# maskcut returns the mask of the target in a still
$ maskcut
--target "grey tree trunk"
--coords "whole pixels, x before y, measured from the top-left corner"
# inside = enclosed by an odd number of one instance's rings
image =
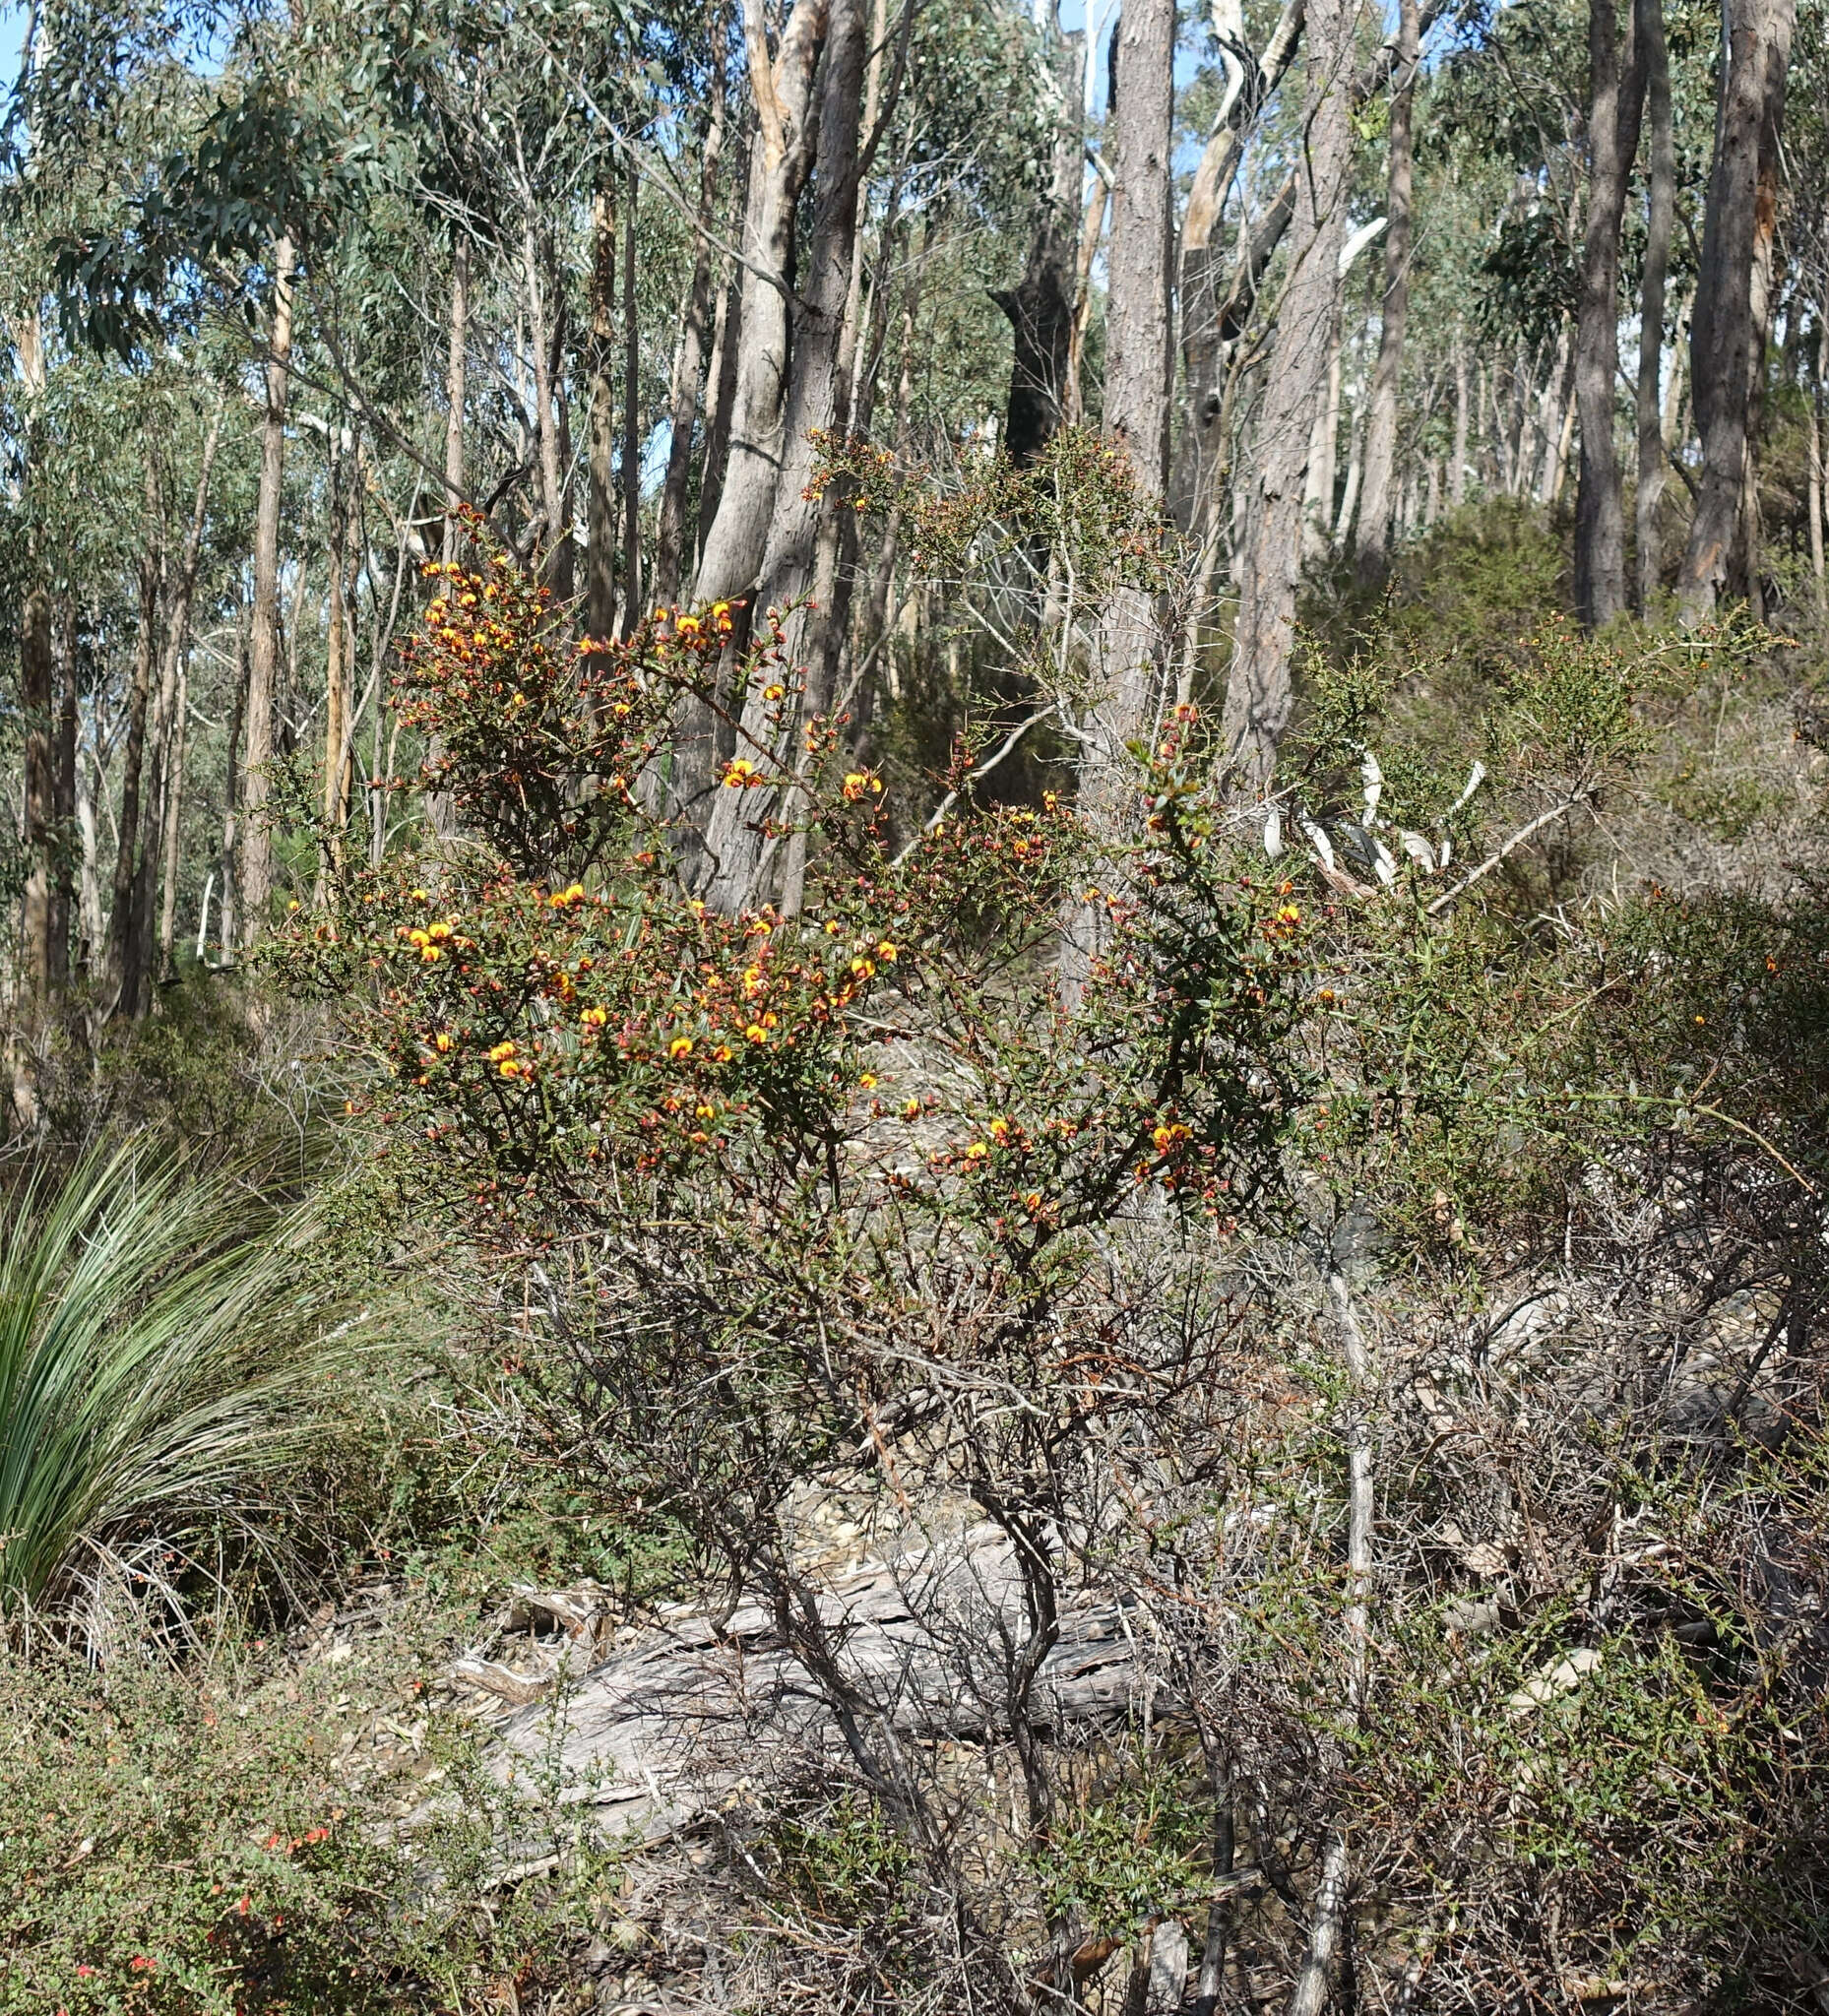
[[[1650,122],[1647,229],[1641,291],[1641,321],[1636,399],[1637,485],[1635,511],[1637,607],[1642,614],[1655,602],[1663,575],[1659,510],[1667,472],[1660,399],[1660,376],[1665,328],[1666,292],[1674,212],[1674,158],[1669,67],[1662,0],[1634,0],[1634,36],[1646,83],[1646,106]]]
[[[1311,436],[1304,495],[1303,563],[1317,562],[1331,553],[1333,540],[1334,495],[1337,474],[1339,426],[1342,392],[1342,335],[1337,326],[1330,345],[1325,394],[1319,406]]]
[[[720,270],[712,350],[707,371],[707,412],[705,421],[693,567],[695,573],[711,523],[715,522],[727,465],[731,414],[735,397],[736,359],[741,338],[741,272],[733,256],[727,255]],[[746,185],[748,177],[747,156],[738,179]]]
[[[1068,415],[1070,362],[1076,295],[1084,137],[1082,86],[1086,52],[1083,32],[1062,33],[1056,6],[1051,23],[1049,72],[1056,98],[1050,182],[1041,207],[1018,286],[992,294],[1012,324],[1012,363],[1004,431],[1004,447],[1018,466],[1032,462]]]
[[[1580,420],[1580,457],[1574,539],[1574,586],[1578,619],[1591,631],[1616,620],[1626,610],[1625,540],[1622,483],[1615,442],[1619,247],[1628,175],[1637,151],[1645,73],[1636,32],[1631,34],[1622,76],[1615,0],[1589,0],[1590,94],[1588,201],[1575,352],[1575,392]]]
[[[1174,0],[1128,0],[1115,31],[1114,157],[1109,248],[1104,431],[1123,452],[1144,494],[1161,500],[1167,489],[1170,365],[1171,214]],[[1101,625],[1097,696],[1080,724],[1079,808],[1093,832],[1116,839],[1129,825],[1136,799],[1127,743],[1147,730],[1161,684],[1162,626],[1156,598],[1144,589],[1125,588],[1113,593]],[[1103,940],[1107,913],[1102,901],[1071,905],[1064,919],[1059,968],[1062,999],[1071,1006],[1085,986]]]
[[[1191,184],[1181,226],[1178,262],[1181,340],[1190,412],[1176,461],[1174,499],[1176,521],[1186,529],[1196,526],[1213,511],[1223,445],[1220,421],[1230,344],[1224,327],[1226,250],[1219,234],[1227,198],[1243,157],[1245,142],[1262,106],[1279,86],[1298,50],[1305,20],[1305,0],[1288,0],[1262,52],[1255,55],[1243,42],[1242,11],[1233,0],[1214,0],[1211,23],[1225,62],[1227,87]]]
[[[828,0],[795,0],[771,60],[759,0],[744,0],[743,19],[759,129],[752,146],[739,298],[741,343],[727,350],[734,367],[727,452],[717,512],[706,533],[694,593],[694,600],[732,599],[757,588],[770,535],[784,451],[789,364],[788,279],[793,270],[795,209],[813,158],[817,126],[811,115],[816,62],[827,24]]]
[[[1470,394],[1468,364],[1464,334],[1457,329],[1454,350],[1456,401],[1453,446],[1453,464],[1449,484],[1450,504],[1457,509],[1465,502],[1470,416]]]
[[[123,754],[116,853],[111,880],[106,980],[115,997],[110,1012],[132,1020],[138,1013],[145,969],[145,947],[134,898],[144,818],[149,714],[155,659],[155,629],[164,570],[162,512],[155,465],[149,453],[145,488],[145,540],[138,567],[139,614]]]
[[[563,305],[547,298],[544,251],[531,210],[523,221],[523,258],[529,341],[533,364],[536,440],[540,490],[545,580],[559,599],[569,598],[573,584],[571,525],[566,482],[566,458],[562,450],[554,367],[556,322]]]
[[[1679,611],[1686,624],[1709,618],[1728,583],[1747,480],[1749,392],[1764,359],[1757,352],[1752,280],[1761,236],[1769,237],[1775,220],[1778,136],[1797,0],[1745,0],[1728,22],[1719,85],[1717,139],[1706,206],[1701,263],[1691,328],[1692,399],[1703,459],[1697,503],[1677,582]]]
[[[1379,350],[1373,371],[1355,560],[1358,580],[1370,586],[1382,580],[1388,568],[1402,366],[1406,329],[1412,229],[1414,86],[1419,62],[1419,32],[1417,0],[1401,0],[1397,87],[1392,104],[1388,153],[1382,315]]]
[[[240,878],[238,920],[243,945],[251,946],[266,926],[273,883],[273,849],[265,817],[271,794],[270,768],[274,758],[274,714],[280,642],[279,546],[283,489],[284,431],[292,331],[293,247],[283,237],[273,247],[275,292],[269,340],[254,549],[254,593],[237,826]]]
[[[165,786],[161,810],[160,886],[157,970],[161,982],[175,977],[174,955],[177,886],[181,860],[181,826],[186,755],[186,716],[188,701],[188,652],[179,664],[176,689],[176,706],[167,746]]]
[[[1824,519],[1825,506],[1824,409],[1825,380],[1829,380],[1829,318],[1824,317],[1829,301],[1818,301],[1817,345],[1812,377],[1810,405],[1810,457],[1807,490],[1809,551],[1819,612],[1829,611],[1829,585],[1825,581]]]
[[[627,638],[641,621],[644,605],[640,512],[641,490],[640,353],[636,281],[636,230],[639,179],[633,166],[629,172],[623,227],[623,426],[621,460],[623,506],[623,564],[621,633]]]
[[[51,598],[44,587],[34,583],[26,596],[21,628],[21,696],[25,724],[25,830],[27,868],[22,911],[20,985],[18,1006],[22,1023],[30,1030],[36,1029],[48,1007],[50,990],[53,859],[56,846],[52,742],[54,690]]]
[[[447,563],[457,560],[460,528],[452,515],[465,496],[465,415],[471,246],[468,236],[459,231],[453,246],[451,303],[447,342],[445,461],[444,470],[446,518],[441,556]]]
[[[1309,432],[1326,368],[1328,342],[1336,311],[1353,134],[1353,36],[1357,14],[1341,0],[1316,0],[1308,8],[1305,171],[1299,175],[1290,276],[1285,284],[1257,431],[1258,480],[1240,570],[1240,598],[1222,724],[1225,759],[1247,785],[1267,785],[1293,703],[1290,664],[1300,559],[1300,518]]]
[[[77,614],[74,596],[67,589],[59,595],[53,658],[57,696],[52,755],[52,808],[54,856],[48,928],[48,982],[52,998],[63,995],[69,983],[71,927],[76,905],[76,857],[71,844],[75,834],[78,726],[78,659]]]
[[[670,605],[678,596],[683,561],[686,507],[694,430],[698,416],[706,336],[711,319],[716,266],[712,235],[725,124],[725,89],[723,65],[720,61],[714,69],[707,132],[702,156],[693,269],[679,361],[678,385],[671,417],[671,437],[659,513],[655,575],[656,602]],[[707,402],[714,390],[708,380]]]
[[[191,614],[208,518],[210,487],[223,422],[226,402],[220,400],[203,447],[191,517],[171,586],[160,691],[173,691],[173,714],[164,738],[165,754],[159,794],[159,855],[162,877],[158,941],[158,972],[160,979],[172,977],[172,947],[175,924],[176,880],[179,866],[187,703],[186,663]]]
[[[786,661],[807,672],[804,710],[809,719],[829,705],[828,654],[808,650],[814,635],[805,598],[812,587],[821,526],[839,506],[807,496],[817,466],[816,435],[843,435],[848,429],[851,371],[843,337],[850,300],[859,179],[860,109],[867,45],[863,0],[831,0],[818,138],[818,203],[801,309],[793,333],[791,381],[782,425],[782,466],[760,575],[762,599],[782,616]],[[762,859],[765,816],[783,809],[774,789],[720,790],[706,833],[713,868],[705,890],[712,907],[731,914],[753,901]],[[784,747],[775,705],[756,684],[742,696],[737,739],[744,754],[783,768],[794,767],[796,736]]]
[[[617,267],[616,222],[613,195],[606,186],[596,193],[593,208],[593,265],[590,291],[591,322],[588,392],[586,605],[585,626],[588,637],[602,641],[614,635],[616,614],[616,500],[614,478],[615,412],[614,394],[615,298]]]

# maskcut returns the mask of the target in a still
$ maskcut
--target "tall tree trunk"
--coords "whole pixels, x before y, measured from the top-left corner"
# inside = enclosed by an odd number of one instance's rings
[[[1419,31],[1417,0],[1401,0],[1397,83],[1391,110],[1388,152],[1382,314],[1379,349],[1373,373],[1355,562],[1358,579],[1369,586],[1381,581],[1388,566],[1402,365],[1406,330],[1412,234],[1414,83],[1419,66]]]
[[[95,799],[95,752],[92,743],[86,743],[79,751],[76,796],[77,820],[80,843],[78,935],[83,971],[92,979],[98,978],[105,957],[105,930],[100,898],[99,846]]]
[[[175,978],[174,946],[177,893],[181,859],[182,815],[187,742],[188,654],[186,650],[178,662],[174,710],[167,740],[161,813],[160,883],[157,970],[161,984]]]
[[[1761,564],[1762,527],[1758,482],[1759,442],[1763,431],[1767,386],[1767,358],[1777,301],[1777,220],[1782,161],[1780,147],[1786,81],[1768,74],[1764,116],[1761,127],[1752,269],[1749,296],[1752,329],[1747,393],[1746,448],[1743,460],[1742,507],[1727,584],[1730,595],[1744,598],[1754,621],[1764,622],[1766,615]]]
[[[1176,463],[1173,496],[1176,522],[1189,530],[1206,521],[1217,503],[1217,468],[1223,454],[1221,420],[1231,344],[1225,330],[1227,253],[1220,229],[1227,201],[1259,111],[1280,84],[1298,50],[1305,20],[1305,0],[1288,0],[1262,52],[1254,55],[1243,39],[1242,10],[1237,0],[1211,0],[1210,19],[1226,74],[1226,87],[1193,177],[1182,220],[1177,263],[1183,367],[1190,410]]]
[[[1662,566],[1659,509],[1667,473],[1660,402],[1660,378],[1665,329],[1666,290],[1674,214],[1674,157],[1668,54],[1661,0],[1634,0],[1634,32],[1639,60],[1644,72],[1650,127],[1647,230],[1642,279],[1639,356],[1636,389],[1637,486],[1635,512],[1637,606],[1641,614],[1651,609],[1660,589]]]
[[[1170,347],[1174,0],[1129,0],[1117,23],[1111,123],[1115,134],[1107,290],[1104,433],[1124,455],[1144,495],[1160,504],[1167,484]],[[1111,596],[1100,630],[1097,686],[1081,724],[1078,792],[1081,815],[1093,832],[1115,840],[1131,823],[1136,797],[1127,744],[1148,729],[1161,685],[1162,626],[1157,597],[1143,588],[1122,588]],[[1071,903],[1064,918],[1058,970],[1063,1003],[1074,1005],[1089,979],[1105,934],[1107,912],[1102,900]]]
[[[1465,502],[1470,416],[1470,396],[1468,362],[1464,333],[1457,327],[1454,347],[1456,402],[1453,446],[1453,465],[1449,485],[1450,506],[1458,508]]]
[[[161,870],[157,970],[160,982],[175,978],[174,946],[177,884],[181,855],[181,825],[187,740],[188,660],[191,615],[207,521],[210,487],[225,412],[225,400],[221,397],[202,450],[192,512],[170,595],[160,691],[173,694],[159,794]]]
[[[1065,386],[1063,393],[1063,414],[1067,424],[1078,425],[1085,419],[1082,379],[1085,343],[1092,311],[1092,274],[1103,238],[1109,194],[1104,174],[1095,173],[1080,225],[1073,310],[1069,329]]]
[[[789,381],[789,331],[786,288],[793,270],[795,208],[812,161],[818,122],[811,117],[816,61],[826,31],[829,0],[794,0],[771,62],[761,0],[743,0],[743,21],[758,126],[751,153],[740,290],[740,342],[731,352],[734,367],[726,462],[717,511],[707,530],[693,598],[700,602],[741,597],[756,589],[770,537],[785,448],[785,420]]]
[[[679,360],[678,382],[671,417],[671,437],[658,519],[654,599],[662,605],[677,599],[683,563],[687,498],[694,431],[698,415],[706,335],[711,318],[716,260],[712,238],[725,123],[725,83],[722,59],[714,63],[707,132],[702,154],[692,275]],[[713,393],[708,379],[707,403]]]
[[[76,906],[76,823],[78,725],[78,654],[77,615],[74,596],[66,589],[58,598],[54,658],[57,686],[57,710],[53,747],[52,803],[55,853],[50,896],[48,977],[51,997],[59,997],[68,989],[71,931]]]
[[[992,297],[1008,318],[1012,329],[1012,362],[1004,430],[1004,448],[1019,467],[1032,463],[1066,417],[1068,373],[1075,300],[1084,147],[1083,77],[1086,57],[1084,32],[1062,32],[1056,3],[1050,14],[1047,57],[1054,114],[1049,186],[1042,198],[1020,282],[1014,289],[996,290]]]
[[[629,172],[623,224],[624,242],[622,309],[624,338],[622,465],[623,520],[623,577],[622,633],[630,636],[642,618],[644,601],[640,515],[641,486],[640,379],[640,349],[636,284],[638,175],[632,166]]]
[[[867,48],[863,0],[831,0],[818,136],[818,203],[801,309],[793,334],[792,377],[783,429],[785,452],[761,574],[764,598],[782,612],[788,663],[806,667],[808,687],[802,702],[808,719],[828,706],[829,653],[822,647],[807,657],[816,633],[804,598],[812,588],[820,530],[841,506],[830,490],[821,501],[807,495],[819,457],[814,435],[843,435],[849,428],[850,361],[844,343],[857,213],[861,94]],[[715,864],[707,898],[720,910],[734,912],[753,899],[762,852],[761,815],[777,803],[773,790],[721,790],[712,812],[706,843]],[[794,759],[775,730],[776,708],[757,687],[743,696],[738,741],[787,765]]]
[[[1696,508],[1677,583],[1679,610],[1686,624],[1707,619],[1727,586],[1747,481],[1749,393],[1764,361],[1758,350],[1752,284],[1760,240],[1774,229],[1779,130],[1797,0],[1745,0],[1728,17],[1719,81],[1717,138],[1706,206],[1702,255],[1691,328],[1692,397],[1703,461]]]
[[[1362,485],[1363,460],[1363,402],[1356,395],[1355,406],[1350,425],[1348,467],[1337,517],[1333,528],[1332,542],[1336,548],[1344,547],[1354,528],[1359,493]]]
[[[275,756],[274,720],[280,644],[279,548],[283,488],[284,428],[292,331],[293,249],[288,239],[281,238],[272,250],[275,286],[267,363],[254,552],[254,591],[237,842],[240,858],[239,923],[243,944],[252,947],[266,926],[273,888],[273,845],[266,821],[271,792],[270,767]]]
[[[1574,586],[1578,619],[1591,631],[1616,620],[1626,609],[1625,541],[1622,484],[1615,443],[1616,381],[1618,374],[1618,257],[1628,176],[1636,154],[1646,72],[1638,33],[1630,32],[1623,76],[1618,42],[1617,0],[1589,0],[1590,94],[1588,199],[1575,353],[1575,390],[1580,418],[1580,457],[1574,539]]]
[[[534,382],[536,440],[540,490],[545,580],[556,598],[563,599],[570,596],[572,583],[570,516],[566,496],[566,474],[554,379],[554,335],[559,311],[556,303],[548,300],[542,244],[530,210],[523,226],[523,261]]]
[[[593,264],[590,293],[591,328],[589,360],[588,487],[585,630],[593,640],[607,640],[614,635],[616,608],[616,499],[614,477],[615,413],[614,410],[617,254],[616,217],[613,190],[607,185],[598,190],[593,203]]]
[[[238,760],[245,723],[247,695],[251,673],[251,619],[244,619],[237,627],[237,662],[226,746],[226,788],[223,815],[221,853],[221,887],[220,907],[220,943],[224,964],[232,961],[239,939],[238,890],[240,886],[241,835],[240,770]]]
[[[1335,313],[1352,150],[1353,41],[1356,13],[1341,0],[1318,0],[1309,7],[1306,93],[1306,161],[1297,181],[1296,226],[1257,429],[1258,475],[1255,504],[1243,558],[1241,589],[1223,720],[1225,754],[1248,783],[1267,785],[1292,705],[1290,662],[1300,555],[1300,518],[1309,431],[1322,384]]]
[[[145,540],[139,564],[139,615],[123,757],[116,855],[112,874],[106,975],[115,998],[110,1012],[132,1021],[139,1015],[144,986],[146,949],[141,928],[143,921],[134,901],[143,834],[149,718],[156,651],[155,637],[159,596],[164,572],[162,511],[155,464],[149,454],[146,471]]]
[[[51,598],[48,589],[36,582],[28,590],[21,621],[21,694],[25,735],[25,832],[27,870],[22,906],[20,983],[15,1016],[28,1040],[35,1036],[48,1012],[52,964],[51,939],[55,848],[53,725],[54,688]]]
[[[347,660],[348,631],[346,587],[348,507],[340,442],[333,441],[328,471],[328,555],[329,584],[327,629],[324,752],[321,785],[321,814],[323,829],[318,903],[326,903],[343,866],[343,837],[347,821],[350,737],[348,733],[349,682]]]
[[[460,547],[460,528],[454,513],[465,497],[465,420],[470,277],[472,253],[470,237],[460,228],[454,237],[445,387],[446,412],[444,475],[446,516],[442,543],[442,560],[455,563]]]
[[[1561,445],[1565,413],[1570,404],[1574,360],[1571,320],[1564,310],[1558,330],[1553,361],[1542,394],[1539,409],[1538,501],[1546,505],[1553,502],[1561,487]]]
[[[1825,380],[1829,378],[1829,297],[1817,302],[1817,340],[1810,398],[1810,461],[1808,476],[1809,546],[1818,611],[1829,613],[1829,587],[1825,581],[1824,524],[1825,504],[1824,410]]]
[[[1303,555],[1305,565],[1322,560],[1332,551],[1334,505],[1342,385],[1341,334],[1337,327],[1330,346],[1325,390],[1311,434],[1304,497]]]
[[[727,253],[720,269],[711,356],[707,367],[707,401],[692,572],[696,575],[710,526],[716,520],[727,470],[731,417],[735,399],[737,356],[741,341],[741,294],[742,269],[733,255]],[[748,135],[739,181],[747,187],[752,135]]]

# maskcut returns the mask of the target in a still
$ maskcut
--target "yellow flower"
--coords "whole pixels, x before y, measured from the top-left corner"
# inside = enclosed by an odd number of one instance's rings
[[[874,1090],[878,1080],[874,1074],[867,1071],[860,1074],[858,1082],[859,1086],[866,1091]]]
[[[827,935],[835,937],[841,935],[842,925],[835,919],[830,919],[824,924],[824,929]]]
[[[989,1150],[984,1142],[974,1142],[965,1151],[966,1161],[971,1162],[981,1161],[988,1157]]]
[[[733,1053],[729,1044],[720,1044],[713,1053],[714,1062],[726,1063],[730,1061]]]
[[[436,1050],[441,1053],[447,1053],[453,1048],[455,1040],[449,1032],[439,1031],[433,1039],[433,1043]]]
[[[863,979],[874,976],[876,969],[873,961],[860,956],[851,961],[851,971]]]
[[[689,1037],[682,1036],[674,1038],[669,1045],[668,1051],[669,1057],[676,1060],[690,1056],[694,1046],[693,1041]]]
[[[919,1099],[911,1097],[907,1102],[903,1110],[903,1117],[908,1120],[914,1120],[919,1116],[921,1109]]]
[[[722,781],[725,788],[743,788],[755,774],[754,766],[748,759],[734,758],[727,764]]]
[[[420,949],[420,955],[423,963],[429,964],[441,961],[445,955],[442,949],[438,945],[427,942]]]
[[[1032,1214],[1040,1211],[1042,1201],[1041,1192],[1033,1190],[1023,1194],[1022,1202]]]
[[[602,1006],[593,1006],[583,1010],[580,1017],[581,1023],[593,1029],[602,1029],[607,1023],[607,1012]]]
[[[999,1117],[992,1121],[987,1130],[994,1141],[1001,1143],[1007,1140],[1010,1132],[1010,1122],[1005,1118]]]
[[[423,929],[414,928],[406,934],[410,943],[419,948],[424,948],[429,941],[429,933]]]
[[[516,1057],[518,1045],[511,1040],[507,1040],[491,1047],[487,1054],[490,1061],[498,1064]]]
[[[882,789],[881,780],[866,772],[855,772],[846,775],[842,791],[847,800],[855,802],[871,792],[880,793]]]
[[[428,893],[423,888],[414,888],[410,892],[410,900],[423,903],[429,901]]]
[[[761,966],[752,964],[742,974],[742,984],[746,995],[753,995],[762,990],[765,982]]]
[[[442,942],[451,938],[453,931],[450,922],[440,921],[432,923],[426,935],[432,942]]]
[[[526,1067],[514,1058],[506,1058],[498,1066],[499,1075],[504,1079],[512,1080],[521,1075]]]
[[[702,1102],[695,1107],[695,1116],[701,1119],[708,1119],[716,1116],[716,1108],[713,1104]]]
[[[777,702],[785,697],[785,688],[779,683],[772,683],[764,689],[763,698],[769,702]]]
[[[753,1043],[762,1043],[768,1041],[768,1032],[760,1023],[750,1023],[745,1032],[746,1039]]]
[[[893,963],[899,958],[899,948],[891,941],[886,939],[878,942],[876,949],[877,957],[887,963]]]

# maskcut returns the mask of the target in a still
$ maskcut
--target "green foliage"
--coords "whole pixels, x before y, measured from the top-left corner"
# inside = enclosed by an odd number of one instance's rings
[[[851,1927],[872,1923],[881,1935],[891,1935],[909,1913],[904,1890],[914,1866],[908,1840],[892,1828],[874,1806],[851,1794],[828,1805],[802,1813],[790,1809],[774,1817],[765,1829],[765,1839],[779,1860],[780,1873],[788,1890],[816,1916]]]
[[[417,1715],[424,1741],[370,1777],[351,1779],[345,1760],[361,1719],[350,1714],[351,1668],[306,1667],[289,1678],[253,1653],[193,1677],[127,1660],[105,1677],[50,1656],[29,1662],[0,1653],[10,1716],[0,1746],[0,2011],[96,2016],[128,2009],[193,2016],[333,2011],[368,2016],[467,2003],[518,1980],[524,1993],[557,1981],[594,1931],[606,1858],[585,1846],[552,1882],[488,1894],[501,1860],[502,1798],[477,1770],[468,1733],[424,1713],[412,1670],[355,1679],[382,1695],[394,1720]],[[540,1818],[523,1805],[513,1817],[522,1830]]]
[[[0,1257],[0,1606],[16,1615],[24,1606],[67,1604],[80,1588],[170,1590],[189,1545],[215,1522],[254,1510],[262,1483],[294,1459],[307,1435],[311,1399],[338,1359],[326,1338],[337,1299],[312,1274],[310,1218],[276,1219],[250,1229],[248,1201],[229,1181],[121,1156],[84,1160],[67,1177],[26,1184],[9,1205]]]
[[[1135,1770],[1113,1772],[1108,1783],[1062,1815],[1032,1858],[1048,1921],[1084,1923],[1092,1935],[1129,1936],[1151,1916],[1192,1910],[1204,1887],[1202,1864],[1212,1836],[1209,1803],[1163,1758],[1145,1756]]]

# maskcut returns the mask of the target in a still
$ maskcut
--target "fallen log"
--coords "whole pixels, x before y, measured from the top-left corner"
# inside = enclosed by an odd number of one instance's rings
[[[490,1769],[503,1785],[558,1782],[560,1803],[595,1807],[605,1831],[661,1839],[788,1764],[843,1759],[845,1748],[829,1690],[786,1643],[772,1610],[750,1601],[724,1619],[682,1606],[633,1642],[556,1684],[502,1724],[490,1752]],[[847,1695],[899,1739],[997,1741],[1010,1735],[1011,1665],[1028,1632],[1019,1574],[1006,1536],[988,1523],[868,1562],[817,1591],[818,1614]],[[1146,1674],[1131,1631],[1141,1614],[1108,1594],[1088,1591],[1063,1597],[1056,1640],[1043,1659],[1026,1706],[1030,1726],[1057,1739],[1118,1727],[1146,1704]],[[1159,1715],[1167,1701],[1159,1688],[1147,1703]]]

